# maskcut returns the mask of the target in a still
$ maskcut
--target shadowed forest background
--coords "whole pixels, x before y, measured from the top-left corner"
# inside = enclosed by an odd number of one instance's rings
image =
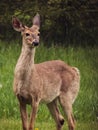
[[[38,13],[40,14],[41,18],[40,41],[40,45],[36,50],[35,63],[38,63],[50,60],[55,60],[59,59],[64,61],[70,65],[78,67],[80,71],[81,77],[81,81],[79,94],[73,106],[73,110],[77,123],[76,130],[98,130],[98,0],[12,0],[1,0],[0,3],[0,130],[21,130],[21,124],[19,108],[18,102],[13,92],[12,86],[13,86],[14,69],[18,58],[21,52],[21,44],[22,46],[21,34],[15,31],[12,26],[12,17],[18,17],[23,24],[28,26],[32,26],[32,18]],[[39,130],[55,130],[55,124],[46,106],[42,104],[39,108],[35,127]],[[65,120],[64,130],[67,129],[67,124]],[[28,105],[28,113],[31,109]],[[61,107],[60,109],[63,115]]]
[[[14,32],[11,24],[11,20],[13,16],[17,16],[20,20],[29,26],[32,24],[31,21],[33,16],[38,12],[41,16],[41,38],[43,41],[47,41],[50,45],[50,40],[51,42],[51,43],[66,44],[66,45],[70,44],[74,44],[79,45],[79,44],[83,45],[87,44],[90,45],[97,44],[98,38],[98,0],[12,0],[14,1],[8,0],[1,0],[0,3],[0,39],[6,40],[10,40],[19,38],[17,32]]]

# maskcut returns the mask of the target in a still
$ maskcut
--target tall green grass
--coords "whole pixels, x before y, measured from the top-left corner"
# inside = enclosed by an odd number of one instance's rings
[[[0,130],[22,130],[22,128],[21,121],[19,120],[7,119],[9,120],[5,119],[7,120],[1,119],[0,122]],[[85,123],[77,122],[76,129],[74,130],[98,130],[98,123],[96,122],[87,122]],[[56,127],[54,122],[50,121],[51,122],[47,121],[48,122],[43,121],[45,122],[36,122],[35,125],[35,129],[33,130],[56,130]],[[68,128],[67,123],[63,126],[63,130],[68,130]]]
[[[68,47],[56,46],[52,45],[52,46],[47,48],[41,43],[39,47],[36,49],[35,62],[35,63],[39,63],[45,61],[58,59],[62,60],[71,65],[79,68],[81,75],[81,84],[79,94],[73,106],[74,114],[76,119],[80,121],[93,121],[98,120],[98,72],[98,47],[92,47],[94,48],[88,47],[83,48],[81,47],[74,47],[70,46]],[[14,69],[21,50],[21,45],[17,44],[16,42],[8,43],[0,42],[0,118],[10,118],[19,119],[20,117],[19,109],[17,100],[13,93],[13,88],[12,90],[13,83]],[[43,121],[49,120],[51,121],[52,119],[50,115],[46,106],[42,104],[43,105],[40,105],[38,113],[37,120],[38,121],[42,122]]]

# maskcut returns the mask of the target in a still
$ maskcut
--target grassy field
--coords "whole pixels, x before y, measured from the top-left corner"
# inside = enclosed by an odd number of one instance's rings
[[[7,120],[5,119],[1,119],[0,122],[0,130],[22,130],[22,128],[20,120],[15,120],[11,119]],[[98,130],[98,123],[92,122],[87,122],[85,123],[81,122],[83,123],[77,122],[76,129],[77,130]],[[53,121],[49,122],[50,121],[46,122],[37,122],[35,125],[35,130],[56,130],[55,123],[51,122]],[[64,130],[68,130],[67,124],[65,124],[63,128]]]
[[[88,47],[83,48],[81,47],[72,47],[70,46],[68,47],[52,46],[48,48],[42,44],[37,48],[36,52],[35,61],[37,63],[49,60],[60,59],[73,66],[75,66],[79,68],[81,75],[81,85],[79,94],[73,106],[74,114],[77,121],[77,130],[98,130],[98,119],[98,47],[92,47],[94,48]],[[8,43],[0,42],[0,130],[6,130],[4,129],[11,130],[19,130],[21,129],[20,120],[20,116],[19,112],[18,103],[15,96],[14,96],[12,88],[13,80],[13,76],[14,68],[20,53],[21,47],[22,46],[16,43],[17,42]],[[39,109],[37,119],[36,127],[37,127],[41,130],[48,130],[49,128],[54,130],[55,126],[46,106],[42,104]],[[66,124],[65,127],[67,129]],[[28,109],[30,109],[29,106]]]

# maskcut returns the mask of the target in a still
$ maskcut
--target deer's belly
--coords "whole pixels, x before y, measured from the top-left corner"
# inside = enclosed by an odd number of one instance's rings
[[[58,79],[54,81],[53,79],[51,82],[48,82],[44,83],[43,93],[42,98],[42,102],[49,103],[51,102],[60,95],[61,83],[62,83],[59,77]]]

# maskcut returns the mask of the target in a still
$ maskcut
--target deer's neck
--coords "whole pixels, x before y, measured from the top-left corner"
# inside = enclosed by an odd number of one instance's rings
[[[21,53],[16,66],[15,72],[18,73],[16,72],[20,73],[21,76],[25,74],[28,75],[26,74],[30,74],[30,72],[34,70],[34,62],[35,48],[31,48],[23,46],[22,49]]]

